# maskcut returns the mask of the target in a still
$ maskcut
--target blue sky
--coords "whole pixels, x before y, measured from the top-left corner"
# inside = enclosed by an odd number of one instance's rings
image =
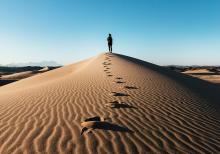
[[[46,60],[53,60],[63,64],[69,64],[98,54],[107,51],[106,36],[111,32],[114,40],[113,51],[131,56],[160,65],[167,65],[171,64],[184,65],[220,65],[220,0],[107,0],[64,0],[0,0],[0,64],[5,64],[19,62],[36,62]]]

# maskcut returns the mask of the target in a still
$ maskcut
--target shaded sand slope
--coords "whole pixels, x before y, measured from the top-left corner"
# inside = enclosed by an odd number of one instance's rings
[[[103,154],[108,153],[176,153],[220,153],[220,119],[219,104],[220,100],[219,91],[219,87],[210,83],[178,73],[169,70],[140,60],[125,56],[116,54],[102,54],[81,62],[67,66],[38,75],[4,86],[0,88],[0,153],[8,154],[13,153],[49,153],[53,154],[60,153],[99,153]]]
[[[193,76],[194,77],[196,77],[210,82],[215,83],[220,83],[220,70],[216,68],[208,68],[210,69],[200,68],[202,69],[197,68],[197,69],[190,70],[190,69],[183,72],[182,73]]]
[[[37,67],[32,67],[26,66],[28,67],[1,67],[0,74],[0,86],[1,86],[26,78],[42,73],[49,71],[55,68],[56,67],[43,67],[45,68]],[[36,69],[39,68],[38,70]]]

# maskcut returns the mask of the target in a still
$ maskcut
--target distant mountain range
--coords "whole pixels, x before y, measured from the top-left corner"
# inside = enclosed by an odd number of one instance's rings
[[[20,63],[12,63],[5,65],[0,65],[0,66],[15,67],[31,66],[39,66],[43,67],[48,66],[62,66],[62,65],[54,61],[42,61],[40,62],[34,62]]]

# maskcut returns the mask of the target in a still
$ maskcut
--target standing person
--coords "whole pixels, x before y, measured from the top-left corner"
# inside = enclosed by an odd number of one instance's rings
[[[112,48],[113,40],[111,35],[110,33],[107,39],[108,44],[109,52],[112,53]]]

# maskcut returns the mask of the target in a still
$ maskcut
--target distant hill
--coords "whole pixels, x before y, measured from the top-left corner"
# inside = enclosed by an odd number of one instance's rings
[[[60,66],[62,65],[54,61],[43,61],[39,62],[34,62],[20,63],[11,63],[3,66],[13,67],[17,67],[30,66],[38,66],[42,67],[49,66]],[[0,66],[2,66],[1,64]]]
[[[58,68],[59,68],[59,66],[55,67],[51,66],[42,67],[38,66],[30,66],[20,67],[16,67],[0,66],[0,86],[1,86],[20,80],[26,78],[42,73]]]

